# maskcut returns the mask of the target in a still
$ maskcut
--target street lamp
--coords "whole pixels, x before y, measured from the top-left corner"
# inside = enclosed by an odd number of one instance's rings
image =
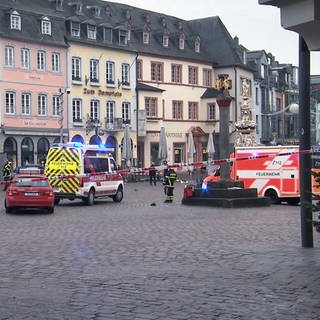
[[[64,102],[63,97],[64,93],[69,94],[70,94],[71,91],[70,88],[65,88],[65,90],[64,90],[61,88],[59,88],[59,114],[60,116],[58,121],[60,128],[59,126],[60,132],[60,143],[64,143],[63,126],[64,117],[64,113],[63,102]]]

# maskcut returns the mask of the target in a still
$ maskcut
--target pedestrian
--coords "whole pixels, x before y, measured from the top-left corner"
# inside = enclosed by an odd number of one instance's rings
[[[5,191],[7,189],[9,182],[12,178],[12,162],[11,160],[7,160],[4,165],[3,168],[3,172],[4,186],[3,190]]]
[[[155,167],[155,165],[152,161],[151,166],[149,169],[149,180],[151,186],[153,184],[155,186],[156,186],[156,182],[157,170]]]
[[[164,183],[165,197],[165,201],[166,203],[171,202],[169,203],[173,202],[174,194],[173,196],[174,186],[174,182],[176,181],[177,175],[173,168],[169,168],[171,169],[168,169],[165,176],[164,177]]]

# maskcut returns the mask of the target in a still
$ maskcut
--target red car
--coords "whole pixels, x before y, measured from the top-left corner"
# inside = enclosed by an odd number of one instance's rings
[[[5,206],[6,213],[10,213],[14,211],[14,209],[45,209],[49,213],[54,213],[54,193],[52,187],[51,187],[47,178],[44,174],[38,173],[17,173],[10,182],[8,187],[6,191],[5,200],[4,206]]]

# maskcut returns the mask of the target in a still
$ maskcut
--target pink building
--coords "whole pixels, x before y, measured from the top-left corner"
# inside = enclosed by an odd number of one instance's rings
[[[3,155],[3,159],[12,159],[17,166],[32,163],[36,164],[44,160],[50,145],[55,142],[59,142],[62,137],[67,135],[67,97],[64,93],[67,85],[66,67],[67,47],[62,39],[51,37],[52,29],[58,28],[58,21],[52,21],[46,17],[41,17],[40,22],[39,34],[30,34],[33,39],[26,41],[18,38],[26,38],[26,33],[30,25],[26,26],[20,25],[27,20],[21,18],[19,11],[8,12],[9,17],[8,22],[8,38],[0,38],[1,51],[0,60],[0,88],[2,93],[1,100],[1,130],[3,134],[0,137],[0,150]]]

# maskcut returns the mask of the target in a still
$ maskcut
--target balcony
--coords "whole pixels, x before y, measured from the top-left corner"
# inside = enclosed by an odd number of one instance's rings
[[[125,120],[125,121],[121,118],[115,118],[112,122],[105,120],[105,130],[110,131],[122,131],[125,126],[125,124],[129,124],[131,123],[130,119]]]

